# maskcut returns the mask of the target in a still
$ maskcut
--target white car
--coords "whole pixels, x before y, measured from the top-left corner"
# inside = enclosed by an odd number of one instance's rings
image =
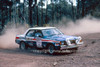
[[[38,49],[39,48],[40,49],[44,49],[49,50],[47,51],[51,54],[54,54],[56,50],[57,51],[70,50],[68,51],[72,50],[70,51],[75,50],[77,50],[80,44],[81,46],[83,43],[82,39],[79,35],[78,37],[76,36],[71,36],[65,35],[60,31],[56,28],[54,27],[36,27],[34,28],[30,28],[22,35],[18,35],[16,36],[16,40],[15,40],[18,45],[19,43],[19,48],[23,50],[25,50],[29,47],[32,47]]]

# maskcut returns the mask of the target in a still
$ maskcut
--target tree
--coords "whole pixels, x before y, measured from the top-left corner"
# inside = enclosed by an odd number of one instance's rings
[[[40,6],[41,11],[40,9],[41,14],[40,12],[41,16],[41,21],[40,25],[43,26],[43,18],[44,20],[43,13],[43,7],[45,4],[44,5],[44,0],[41,0],[38,5],[39,6]]]
[[[12,1],[6,0],[0,0],[0,30],[2,30],[7,22],[11,19],[8,19],[11,17],[11,13],[9,12],[11,12],[11,8],[13,4]]]
[[[70,0],[68,1],[71,3],[72,7],[72,17],[73,21],[75,21],[74,14],[74,9],[73,2]]]
[[[29,21],[31,28],[33,24],[32,17],[32,11],[35,6],[36,6],[37,2],[37,0],[34,1],[34,5],[32,7],[33,1],[34,0],[29,0]]]
[[[78,15],[77,15],[77,17],[83,17],[86,16],[86,15],[91,14],[91,16],[94,10],[100,4],[99,0],[77,0],[77,13]],[[78,14],[79,13],[79,14]]]

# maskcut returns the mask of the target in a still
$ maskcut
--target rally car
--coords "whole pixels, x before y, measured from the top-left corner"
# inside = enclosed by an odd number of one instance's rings
[[[19,47],[21,50],[25,50],[29,48],[30,47],[38,49],[44,49],[48,50],[48,53],[53,54],[54,54],[57,49],[57,51],[70,50],[68,51],[73,50],[77,50],[80,44],[81,46],[83,43],[82,39],[79,35],[78,37],[76,36],[72,36],[64,35],[61,31],[54,27],[36,27],[34,28],[30,28],[22,35],[16,35],[16,37],[15,41],[18,45],[19,43]]]

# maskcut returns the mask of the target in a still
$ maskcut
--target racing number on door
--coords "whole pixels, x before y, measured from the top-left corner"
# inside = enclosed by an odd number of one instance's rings
[[[38,48],[42,48],[42,41],[40,37],[37,37],[36,40],[36,44]]]

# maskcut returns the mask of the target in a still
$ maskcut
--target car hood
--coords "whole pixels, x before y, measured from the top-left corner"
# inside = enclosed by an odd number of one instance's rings
[[[71,36],[65,35],[53,35],[55,36],[46,37],[46,39],[49,39],[59,41],[65,41],[67,39],[71,40],[75,40],[79,37],[75,36]]]

